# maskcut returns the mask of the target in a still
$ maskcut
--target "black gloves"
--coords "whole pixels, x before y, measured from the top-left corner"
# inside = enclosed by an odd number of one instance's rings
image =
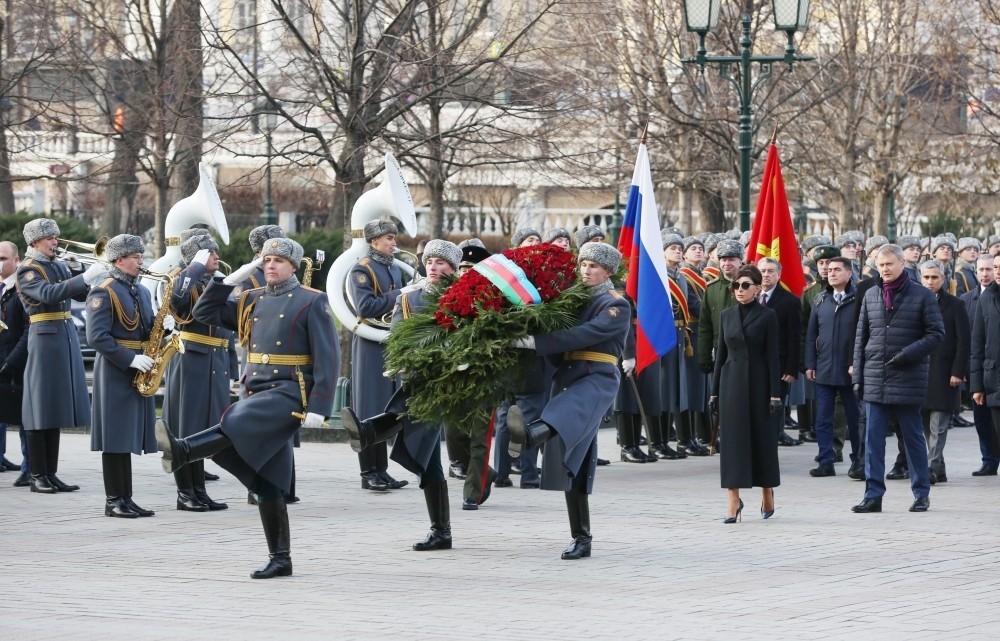
[[[783,413],[783,405],[781,400],[771,399],[769,407],[771,416]]]
[[[892,367],[899,367],[904,365],[904,359],[901,353],[897,353],[887,362],[887,366]]]
[[[853,385],[853,390],[858,400],[862,400],[863,392],[863,386],[860,382]]]

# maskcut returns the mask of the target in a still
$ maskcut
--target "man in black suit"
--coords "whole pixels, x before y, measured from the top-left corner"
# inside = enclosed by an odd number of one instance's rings
[[[982,460],[982,466],[977,470],[973,472],[973,476],[996,476],[1000,462],[1000,441],[994,428],[990,410],[988,405],[973,403],[973,418],[979,441]],[[976,261],[976,273],[978,286],[960,297],[965,304],[970,322],[970,332],[977,313],[980,297],[983,291],[995,281],[994,257],[988,255],[982,255]]]
[[[27,467],[26,446],[23,429],[19,429],[21,439],[22,465],[16,465],[6,458],[6,435],[8,427],[20,428],[24,369],[27,358],[27,333],[28,319],[15,287],[16,273],[19,260],[18,247],[12,242],[3,240],[0,244],[0,319],[3,323],[0,327],[0,472],[21,470],[21,474],[15,482],[15,486],[28,486],[30,474]]]
[[[781,393],[783,404],[787,399],[790,385],[795,381],[799,373],[801,341],[801,303],[799,298],[789,292],[780,284],[782,265],[774,258],[762,258],[756,264],[762,275],[762,289],[759,301],[774,311],[778,318],[779,355],[781,378]],[[779,426],[778,444],[785,446],[799,445],[802,441],[787,435],[783,424]]]

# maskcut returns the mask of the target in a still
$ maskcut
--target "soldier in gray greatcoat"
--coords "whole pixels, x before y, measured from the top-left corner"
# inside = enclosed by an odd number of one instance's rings
[[[364,238],[370,245],[367,254],[349,271],[347,287],[358,315],[365,322],[378,321],[390,314],[403,286],[403,276],[399,267],[394,264],[397,228],[392,222],[380,219],[368,222],[364,228]],[[379,343],[354,334],[352,345],[351,407],[358,416],[373,416],[382,412],[398,385],[395,379],[384,377],[384,347]],[[404,487],[409,481],[397,481],[388,474],[388,449],[383,441],[365,449],[358,453],[363,489],[382,491]]]
[[[198,322],[239,332],[241,342],[249,346],[245,384],[248,396],[227,408],[219,424],[184,439],[176,439],[162,420],[156,423],[156,437],[164,453],[162,465],[169,473],[188,463],[209,457],[233,474],[259,498],[258,508],[269,551],[269,562],[250,576],[261,579],[291,575],[290,534],[285,497],[292,487],[292,440],[301,427],[321,427],[332,409],[340,356],[332,314],[325,293],[301,286],[295,274],[304,250],[292,239],[266,240],[261,257],[224,278],[213,277],[192,311]],[[231,298],[232,289],[260,265],[262,260],[267,286],[243,292],[238,299]]]
[[[182,242],[181,251],[186,266],[174,278],[170,303],[185,351],[174,356],[167,369],[163,419],[171,431],[182,437],[190,436],[219,421],[223,412],[230,404],[230,380],[236,378],[238,369],[232,331],[207,325],[196,320],[192,313],[195,305],[219,267],[218,245],[209,235],[195,235]],[[183,467],[174,473],[178,491],[176,505],[178,510],[201,512],[227,509],[227,504],[213,501],[205,489],[204,460]]]
[[[98,352],[94,367],[92,414],[91,451],[102,451],[102,468],[106,494],[105,515],[110,517],[129,518],[152,516],[153,512],[139,507],[132,499],[131,454],[153,453],[157,452],[154,433],[155,398],[140,395],[132,382],[139,372],[148,372],[153,365],[153,358],[143,353],[153,325],[154,316],[149,291],[138,283],[145,248],[141,237],[123,234],[109,240],[104,254],[110,264],[109,276],[92,288],[87,299],[87,342]]]
[[[32,492],[50,493],[79,490],[78,486],[65,484],[56,476],[61,428],[90,426],[90,406],[83,361],[76,329],[71,316],[70,299],[84,300],[89,287],[107,275],[107,266],[97,261],[82,274],[73,277],[64,262],[55,259],[58,244],[59,228],[54,220],[39,218],[26,223],[23,232],[28,248],[17,272],[17,287],[30,321],[28,332],[28,357],[25,370],[22,416],[28,447]]]
[[[624,348],[631,316],[629,302],[614,290],[610,278],[618,268],[622,256],[614,247],[601,243],[586,243],[581,247],[579,257],[581,277],[592,297],[581,313],[579,324],[571,328],[517,340],[514,346],[534,350],[547,358],[556,368],[553,380],[552,395],[539,420],[525,426],[521,413],[512,407],[508,415],[511,456],[518,456],[523,448],[537,447],[545,443],[542,474],[542,489],[564,491],[573,541],[562,555],[563,559],[577,559],[591,556],[591,540],[588,494],[592,491],[597,459],[597,432],[605,414],[615,399],[620,380],[619,362]]]

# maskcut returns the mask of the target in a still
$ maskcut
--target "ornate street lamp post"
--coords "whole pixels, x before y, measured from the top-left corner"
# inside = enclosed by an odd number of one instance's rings
[[[815,58],[796,54],[794,35],[797,31],[805,31],[808,25],[809,0],[772,0],[775,29],[787,33],[787,45],[783,56],[752,55],[751,22],[752,0],[743,0],[742,35],[740,42],[740,56],[709,56],[705,44],[706,35],[717,28],[720,12],[720,0],[684,0],[684,6],[687,30],[699,34],[699,46],[696,56],[682,59],[682,63],[699,65],[702,69],[710,63],[719,65],[720,75],[735,87],[739,95],[740,209],[740,228],[745,231],[750,229],[750,186],[753,112],[752,101],[755,90],[762,81],[770,77],[773,63],[785,63],[790,71],[795,62],[809,61]],[[751,76],[752,63],[759,63],[759,72],[755,82]]]
[[[277,125],[277,115],[268,101],[256,106],[253,112],[254,122],[256,129],[265,134],[266,150],[265,185],[265,201],[261,219],[261,224],[277,224],[277,218],[274,208],[272,193],[272,158],[273,152],[272,135]]]

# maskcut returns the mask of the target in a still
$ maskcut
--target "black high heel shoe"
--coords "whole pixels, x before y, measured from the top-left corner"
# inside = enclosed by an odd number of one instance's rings
[[[723,521],[724,524],[731,524],[741,520],[741,513],[744,507],[743,499],[740,499],[739,507],[737,511],[735,516],[730,517],[726,517]]]
[[[763,505],[763,500],[761,507],[761,515],[763,519],[767,519],[771,517],[775,513],[774,506],[774,489],[769,487],[772,501],[772,510],[768,511],[765,511]]]

